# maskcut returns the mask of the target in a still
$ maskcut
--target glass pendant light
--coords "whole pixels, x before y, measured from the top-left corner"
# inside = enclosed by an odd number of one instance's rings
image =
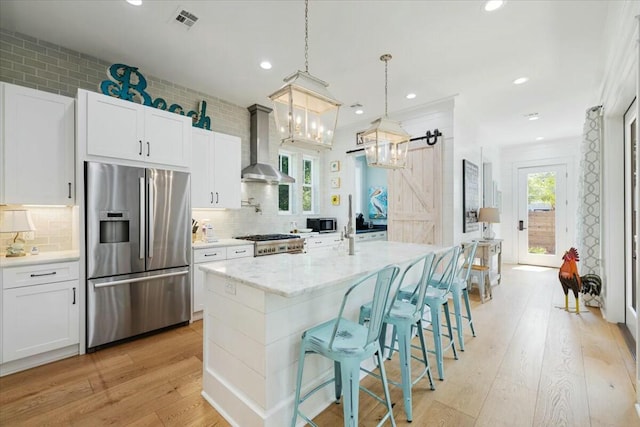
[[[385,112],[384,116],[372,122],[372,126],[363,133],[362,137],[365,147],[366,158],[368,166],[393,169],[398,169],[406,167],[406,161],[410,135],[402,128],[398,122],[390,120],[387,113],[387,97],[388,85],[387,81],[388,61],[392,59],[391,54],[385,54],[380,57],[381,61],[385,62]]]
[[[308,0],[305,0],[305,71],[298,71],[284,79],[285,85],[269,96],[273,103],[277,130],[283,143],[302,146],[306,148],[331,148],[341,102],[337,101],[328,91],[328,84],[309,73],[308,60]]]

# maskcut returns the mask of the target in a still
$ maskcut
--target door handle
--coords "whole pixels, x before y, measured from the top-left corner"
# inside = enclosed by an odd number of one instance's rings
[[[68,184],[68,198],[70,199],[72,198],[71,191],[72,184],[70,181]]]
[[[151,142],[147,141],[147,157],[151,156],[150,155],[150,143]]]
[[[523,220],[519,220],[518,229],[520,231],[522,231],[526,229],[526,227],[524,227],[524,222]]]
[[[106,287],[135,283],[146,281],[185,275],[189,273],[188,269],[187,271],[174,272],[149,276],[140,277],[129,279],[118,280],[100,283],[96,283],[93,285],[95,289]]]
[[[56,271],[52,272],[39,274],[35,274],[35,273],[30,274],[30,277],[39,277],[46,276],[55,275],[58,273]]]
[[[139,209],[140,213],[139,218],[139,259],[145,259],[145,245],[146,241],[145,228],[146,224],[145,203],[145,178],[140,176],[139,181]]]
[[[76,303],[76,289],[77,288],[73,287],[73,300],[72,305],[75,305]]]
[[[154,234],[155,221],[154,214],[155,203],[154,198],[154,180],[151,178],[149,178],[148,183],[148,205],[147,209],[148,215],[148,250],[147,250],[149,258],[153,258]]]
[[[139,140],[139,155],[142,155],[142,142],[143,141]]]
[[[210,202],[211,204],[215,203],[213,201],[213,192],[210,192],[211,199]]]
[[[214,193],[216,194],[216,202],[214,203],[218,204],[219,202],[219,194],[218,192]]]

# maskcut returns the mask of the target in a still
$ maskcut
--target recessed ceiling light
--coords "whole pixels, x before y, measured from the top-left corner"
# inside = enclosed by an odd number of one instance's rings
[[[272,64],[268,61],[263,61],[260,63],[260,67],[263,69],[268,70],[272,68]]]
[[[537,112],[533,112],[535,113],[530,113],[525,115],[525,117],[529,120],[533,121],[534,120],[538,120],[539,118],[539,116]]]
[[[361,109],[357,109],[356,111],[355,109],[355,114],[360,115],[364,113],[365,112]]]
[[[412,99],[416,98],[416,94],[414,93],[408,93],[406,96],[407,99]]]
[[[515,79],[513,82],[514,84],[519,85],[527,82],[530,79],[527,77],[522,77]]]
[[[544,138],[543,136],[539,136],[535,138],[537,139],[535,140],[539,141],[544,139]]]
[[[530,116],[529,115],[528,120],[533,121],[537,120],[540,118],[536,115],[532,116]]]
[[[142,0],[126,0],[127,2],[128,3],[135,6],[139,6],[142,5]]]
[[[485,3],[484,10],[488,12],[494,11],[500,8],[504,5],[504,1],[502,0],[490,0]]]

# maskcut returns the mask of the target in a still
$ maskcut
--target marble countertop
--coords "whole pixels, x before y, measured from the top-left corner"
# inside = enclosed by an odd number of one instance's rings
[[[197,241],[192,243],[192,249],[204,249],[220,247],[238,246],[245,245],[253,245],[254,242],[246,240],[229,238],[223,239],[222,238],[215,242],[211,242]]]
[[[198,266],[203,272],[237,280],[244,284],[285,297],[293,297],[325,287],[351,280],[389,264],[402,264],[430,252],[438,252],[447,248],[436,246],[383,241],[376,241],[357,245],[355,255],[351,256],[334,250],[316,251],[304,254],[282,254],[250,258],[244,258],[200,264]]]
[[[37,255],[28,254],[22,257],[5,257],[3,253],[0,259],[0,266],[4,267],[25,266],[43,264],[48,264],[62,262],[75,261],[79,260],[79,250],[68,250],[64,251],[42,252]]]

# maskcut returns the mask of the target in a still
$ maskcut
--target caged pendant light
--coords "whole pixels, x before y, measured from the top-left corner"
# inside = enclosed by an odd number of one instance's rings
[[[410,136],[400,125],[398,122],[390,120],[387,114],[387,97],[388,85],[387,81],[388,61],[392,59],[391,54],[385,54],[380,57],[381,61],[385,62],[385,112],[384,116],[372,122],[372,126],[363,133],[362,137],[365,147],[366,158],[368,166],[392,169],[399,169],[405,167]]]
[[[341,102],[337,101],[328,91],[328,84],[309,73],[308,58],[308,0],[305,0],[305,71],[298,71],[284,79],[285,85],[268,97],[273,101],[276,126],[282,142],[307,148],[331,148]]]

